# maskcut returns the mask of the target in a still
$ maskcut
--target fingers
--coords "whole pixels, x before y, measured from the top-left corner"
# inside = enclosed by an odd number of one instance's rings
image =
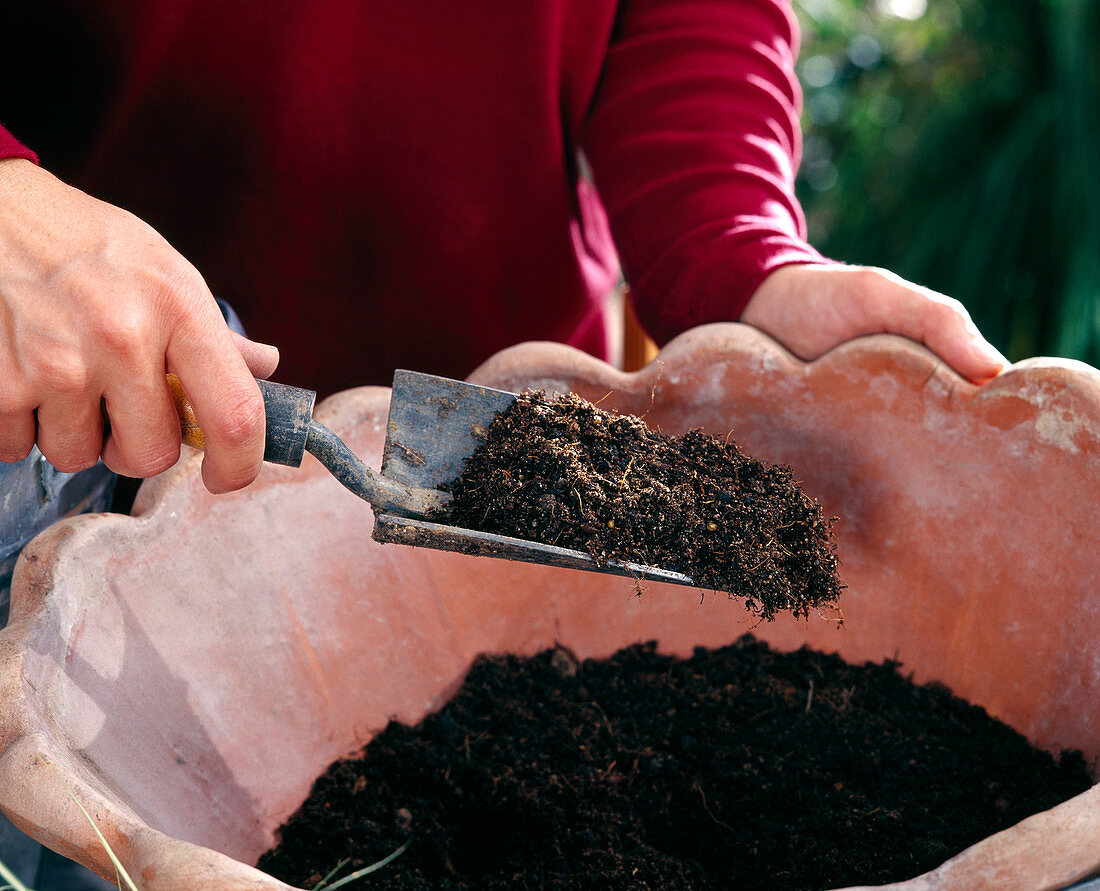
[[[205,435],[205,454],[202,467],[203,482],[212,493],[222,493],[238,489],[251,483],[259,472],[264,454],[265,428],[264,404],[254,377],[220,317],[198,318],[174,334],[166,354],[168,369],[176,373]],[[260,349],[256,355],[264,355],[263,345],[256,344]],[[266,352],[266,361],[270,364],[270,352]]]
[[[121,358],[114,365],[115,373],[103,386],[102,400],[99,385],[60,385],[41,394],[37,412],[28,409],[0,412],[0,461],[24,460],[36,442],[47,460],[62,472],[76,472],[92,466],[101,458],[112,471],[128,477],[143,478],[161,473],[179,460],[180,424],[160,363],[137,369]],[[227,492],[250,483],[262,462],[264,422],[263,406],[252,375],[268,376],[278,363],[278,349],[241,338],[224,336],[219,347],[205,342],[191,352],[199,358],[178,360],[191,384],[183,384],[206,434],[206,458],[203,470],[204,480],[212,492]],[[110,420],[104,440],[104,415]]]
[[[151,368],[148,373],[134,376],[123,384],[115,383],[104,397],[104,410],[110,422],[110,430],[102,449],[102,459],[109,469],[123,476],[143,478],[159,474],[175,464],[180,453],[180,423],[166,385],[164,374]]]
[[[982,336],[963,305],[956,300],[922,289],[909,286],[914,293],[915,311],[919,333],[915,336],[964,377],[978,383],[990,380],[1007,367],[1009,361]]]
[[[202,476],[209,490],[219,494],[240,488],[254,480],[262,459],[265,427],[261,398],[258,411],[252,400],[255,387],[253,376],[267,376],[278,363],[278,350],[234,335],[218,348],[203,338],[193,352],[204,359],[174,358],[182,385],[206,437]],[[157,475],[178,461],[180,444],[180,421],[160,367],[127,375],[104,396],[104,410],[110,420],[110,432],[101,450],[104,463],[117,474],[140,478]],[[240,347],[243,372],[234,358],[233,346]],[[218,354],[227,347],[227,359]]]
[[[924,344],[961,375],[974,382],[984,382],[996,376],[1009,364],[1006,358],[982,336],[963,304],[957,300],[907,281],[885,270],[869,268],[860,270],[860,288],[866,309],[865,317],[874,320],[874,330],[899,334]]]
[[[103,421],[98,394],[93,397],[82,394],[69,394],[46,402],[37,410],[37,443],[41,452],[54,468],[65,473],[75,473],[93,466],[99,459],[103,446]]]
[[[253,341],[246,338],[234,331],[230,331],[230,335],[253,377],[260,379],[267,379],[273,374],[279,362],[280,356],[278,348],[274,346]]]
[[[31,410],[11,412],[0,412],[0,461],[9,463],[23,460],[29,455],[35,443],[36,431],[35,416]]]
[[[79,351],[58,339],[35,353],[34,357],[20,356],[15,350],[0,358],[0,461],[19,461],[27,457],[36,442],[46,459],[61,472],[77,472],[92,466],[98,461],[103,437],[99,392],[90,378]]]
[[[205,438],[202,472],[205,485],[213,494],[232,491],[252,483],[262,463],[266,427],[263,405],[255,379],[271,376],[279,362],[277,347],[252,341],[228,329],[204,293],[191,313],[182,317],[165,355],[165,366],[176,373]],[[108,402],[107,410],[116,430],[105,444],[104,459],[109,466],[128,475],[151,476],[168,468],[179,458],[179,417],[160,370],[148,378],[152,386],[120,388]]]

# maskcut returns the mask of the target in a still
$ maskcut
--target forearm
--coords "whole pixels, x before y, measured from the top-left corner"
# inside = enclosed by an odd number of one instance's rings
[[[793,187],[800,150],[799,113],[801,95],[793,70],[797,46],[797,27],[788,6],[778,0],[638,0],[624,4],[618,33],[611,46],[602,86],[585,134],[585,145],[640,314],[649,331],[662,341],[695,324],[736,318],[761,282],[778,267],[792,263],[825,262],[805,241],[805,223]]]

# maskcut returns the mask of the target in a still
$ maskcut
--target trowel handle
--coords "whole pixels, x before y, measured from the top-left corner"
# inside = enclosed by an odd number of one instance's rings
[[[304,455],[316,396],[316,392],[263,380],[257,380],[265,404],[266,420],[265,461],[292,467],[300,467]],[[180,421],[183,442],[198,449],[205,449],[205,435],[176,375],[169,372],[167,381]]]

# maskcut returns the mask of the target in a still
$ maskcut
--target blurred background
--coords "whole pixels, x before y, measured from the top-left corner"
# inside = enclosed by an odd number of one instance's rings
[[[986,336],[1012,360],[1038,355],[1072,357],[1100,367],[1100,123],[1100,2],[1096,0],[793,0],[804,33],[798,73],[804,88],[804,157],[798,184],[813,244],[829,256],[852,263],[877,265],[963,301]]]

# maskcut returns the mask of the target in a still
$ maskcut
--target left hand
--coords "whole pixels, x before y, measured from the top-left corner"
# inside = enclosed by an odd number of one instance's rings
[[[848,339],[871,333],[895,333],[926,345],[962,376],[976,383],[988,381],[1009,365],[1006,359],[980,334],[963,305],[956,300],[908,282],[885,270],[867,267],[807,265],[787,265],[776,270],[765,279],[748,303],[740,319],[774,337],[794,354],[809,361]]]

